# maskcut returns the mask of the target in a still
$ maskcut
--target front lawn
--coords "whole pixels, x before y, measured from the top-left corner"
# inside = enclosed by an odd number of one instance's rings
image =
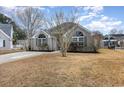
[[[106,49],[102,49],[101,48],[100,53],[68,53],[68,56],[66,57],[61,57],[61,54],[58,53],[54,54],[48,54],[36,57],[25,59],[16,62],[1,64],[0,67],[0,86],[76,86],[74,87],[81,86],[124,86],[124,51],[110,50]]]

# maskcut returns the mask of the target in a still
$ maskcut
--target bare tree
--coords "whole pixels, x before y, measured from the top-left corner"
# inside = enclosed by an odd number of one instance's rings
[[[72,37],[71,33],[72,34],[77,26],[78,22],[78,11],[75,9],[70,10],[72,11],[66,12],[62,11],[62,10],[54,12],[54,13],[49,19],[47,16],[46,20],[47,19],[46,23],[48,28],[54,28],[52,29],[51,30],[51,34],[52,34],[57,38],[58,46],[60,47],[60,51],[61,51],[63,57],[66,57],[67,55],[66,56],[68,48],[71,42]],[[67,26],[69,23],[70,25],[67,27]],[[66,29],[66,33],[65,31]],[[55,31],[52,31],[53,30]]]
[[[110,32],[110,34],[116,34],[117,33],[117,29],[112,29]]]
[[[96,48],[100,48],[100,45],[102,44],[100,44],[103,37],[103,34],[99,31],[95,31],[93,32],[94,44]]]
[[[121,28],[121,30],[116,29],[112,29],[110,32],[110,34],[123,34],[124,32]]]
[[[124,30],[120,30],[119,29],[118,34],[124,34]]]
[[[20,12],[22,11],[20,11],[16,13],[17,15],[18,20],[21,26],[26,32],[28,44],[27,45],[28,50],[32,49],[31,48],[31,39],[32,37],[36,32],[37,31],[43,27],[44,17],[44,15],[39,9],[31,7],[27,7],[23,10],[25,11]]]

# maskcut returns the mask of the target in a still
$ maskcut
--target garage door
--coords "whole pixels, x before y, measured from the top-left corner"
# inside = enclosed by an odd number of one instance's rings
[[[3,47],[3,39],[0,38],[0,47]]]

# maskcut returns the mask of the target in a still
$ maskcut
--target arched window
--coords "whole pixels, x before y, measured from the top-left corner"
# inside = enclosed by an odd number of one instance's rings
[[[39,34],[39,35],[36,41],[36,45],[38,46],[42,46],[43,44],[47,44],[47,37],[43,34]]]
[[[45,38],[47,37],[43,34],[41,34],[37,37],[40,38]]]
[[[72,38],[73,40],[71,41],[76,42],[83,42],[84,40],[84,36],[82,32],[81,31],[77,31],[77,33],[76,31]]]
[[[84,36],[82,32],[81,31],[77,31],[74,35],[75,36]]]
[[[108,37],[105,37],[104,40],[108,40]]]
[[[114,37],[110,37],[110,39],[114,39]]]

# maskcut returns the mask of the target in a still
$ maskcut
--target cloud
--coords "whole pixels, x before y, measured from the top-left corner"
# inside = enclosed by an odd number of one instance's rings
[[[16,12],[20,12],[24,10],[27,6],[3,6],[5,7],[1,6],[0,9],[0,13],[2,13],[7,16],[11,18],[15,17],[16,15],[15,16]],[[34,7],[32,8],[36,8],[42,11],[45,11],[47,9],[45,7],[35,6],[37,7],[32,6]]]
[[[86,7],[83,7],[84,14],[79,17],[79,20],[83,25],[84,26],[91,30],[92,31],[98,30],[102,32],[104,35],[104,33],[108,33],[110,30],[115,28],[116,29],[121,29],[123,28],[122,23],[123,25],[122,21],[119,20],[115,18],[107,16],[103,14],[104,9],[105,8],[101,6],[95,7],[90,6]]]
[[[83,10],[86,11],[92,11],[94,13],[98,13],[102,11],[103,11],[103,7],[101,6],[86,6],[88,7],[84,7]]]
[[[36,7],[32,7],[40,10],[45,10],[47,8],[43,7],[37,6]]]
[[[90,20],[97,15],[95,13],[91,13],[91,11],[88,15],[84,15],[79,17],[79,20],[82,21],[86,19]]]
[[[122,29],[120,28],[122,25],[122,21],[112,18],[111,18],[107,16],[102,16],[101,18],[97,20],[92,20],[88,25],[87,23],[86,27],[93,31],[98,30],[104,33],[106,32],[107,33],[111,30],[115,28],[118,29]]]
[[[81,21],[82,21],[86,19],[90,20],[94,18],[95,17],[99,17],[99,14],[102,13],[102,12],[104,8],[102,6],[96,7],[90,6],[92,7],[88,6],[87,7],[83,7],[83,8],[85,15],[80,16],[79,19]]]
[[[96,7],[92,6],[89,6],[85,7],[73,7],[76,8],[80,11],[79,14],[80,17],[79,18],[80,23],[84,26],[91,30],[91,31],[98,30],[102,32],[102,33],[106,33],[110,31],[110,30],[114,28],[118,29],[122,29],[122,28],[124,29],[122,21],[112,17],[108,16],[105,15],[103,11],[104,11],[104,7],[100,6]],[[14,15],[15,15],[15,12],[20,11],[24,11],[22,10],[26,8],[27,7],[17,6],[11,6],[7,7],[0,7],[0,12],[1,12],[9,16]],[[45,13],[47,14],[48,12],[49,16],[52,12],[54,11],[51,11],[55,9],[53,8],[58,9],[57,6],[53,7],[55,6],[45,7],[36,7],[38,6],[34,7],[34,8],[38,8],[39,9]]]
[[[56,8],[58,6],[49,6],[49,8]]]
[[[28,6],[9,6],[7,7],[0,7],[2,12],[6,13],[13,12],[14,13],[18,11],[22,11]],[[40,10],[45,10],[47,8],[43,7],[36,7],[38,6],[32,8],[36,8]]]

